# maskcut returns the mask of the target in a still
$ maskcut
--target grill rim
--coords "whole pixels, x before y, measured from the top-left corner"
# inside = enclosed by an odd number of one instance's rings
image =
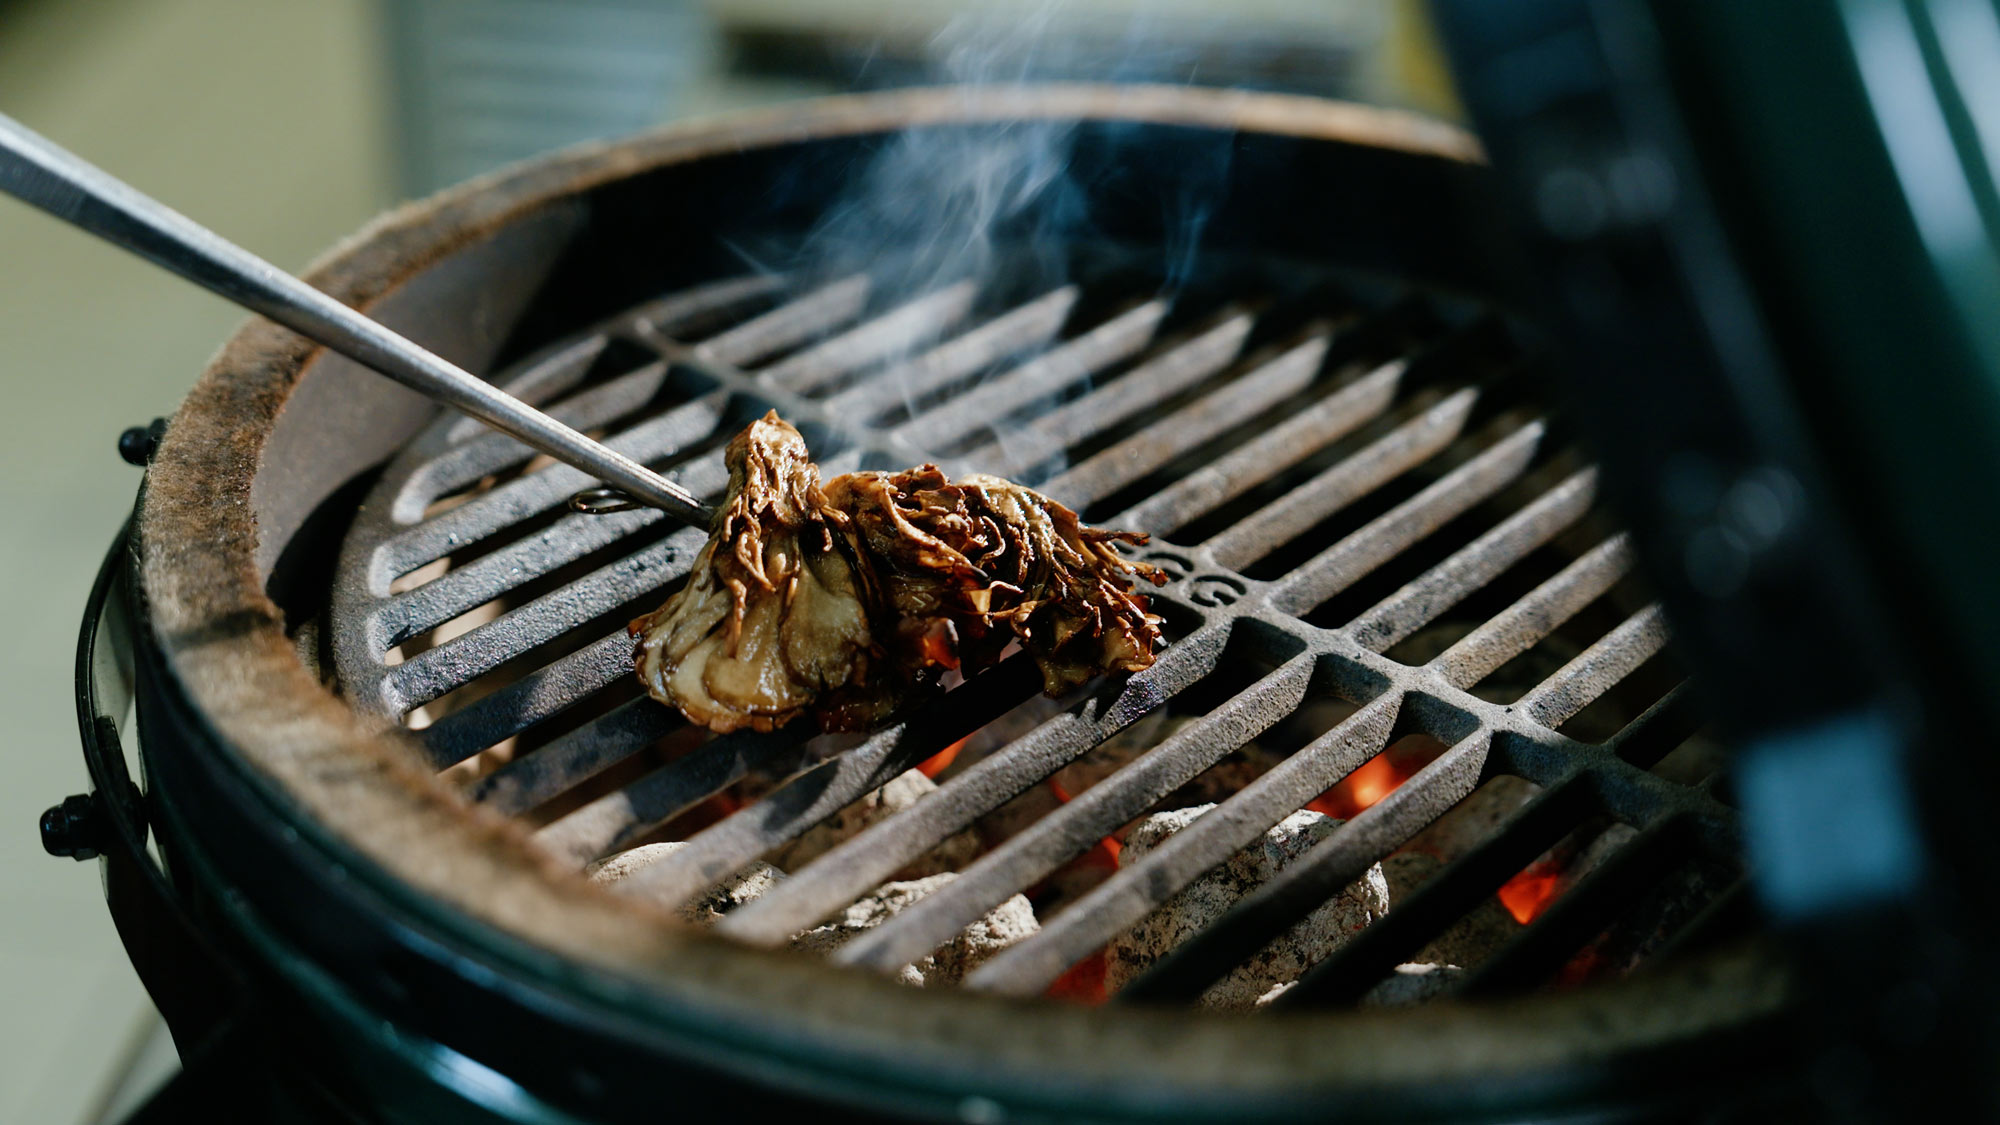
[[[249,767],[242,776],[323,861],[380,891],[418,895],[405,907],[428,928],[470,943],[500,971],[574,990],[545,962],[505,951],[523,941],[611,979],[652,1016],[684,1031],[785,1020],[824,1080],[862,1070],[909,1091],[938,1081],[910,1073],[913,1058],[935,1066],[944,1023],[981,1028],[981,1045],[996,1039],[1015,1057],[988,1054],[983,1094],[1014,1100],[1028,1078],[1042,1091],[1120,1081],[1180,1091],[1266,1082],[1265,1090],[1362,1089],[1396,1083],[1396,1044],[1426,1061],[1406,1082],[1429,1083],[1553,1065],[1545,1013],[1578,997],[1538,997],[1424,1015],[1329,1012],[1240,1020],[1120,1007],[1091,1010],[965,994],[913,993],[887,981],[686,931],[667,916],[555,871],[502,819],[467,808],[432,782],[412,740],[347,708],[304,667],[257,575],[254,517],[247,501],[270,425],[318,349],[268,322],[254,321],[223,347],[170,425],[140,501],[140,560],[148,636],[163,652],[164,688],[184,701],[220,757]],[[841,98],[668,128],[628,142],[594,144],[496,173],[386,215],[312,267],[308,281],[363,309],[426,268],[538,210],[629,175],[714,155],[830,137],[1017,116],[1152,122],[1245,130],[1386,147],[1453,162],[1477,160],[1477,145],[1455,128],[1394,112],[1296,97],[1176,88],[1065,86],[990,91],[916,90]],[[1564,1043],[1560,1065],[1608,1064],[1635,1051],[1675,1046],[1687,1029],[1661,1019]],[[1608,1003],[1702,979],[1746,955],[1740,949],[1587,993]],[[1738,1004],[1734,1026],[1775,1014],[1779,989],[1721,993]],[[879,1056],[852,1040],[857,1018],[902,1049]],[[1300,1052],[1299,1041],[1331,1034],[1365,1049]],[[1440,1052],[1457,1028],[1483,1049]],[[770,1061],[752,1054],[747,1065],[767,1075]],[[793,1006],[804,993],[816,1002],[810,1013]]]

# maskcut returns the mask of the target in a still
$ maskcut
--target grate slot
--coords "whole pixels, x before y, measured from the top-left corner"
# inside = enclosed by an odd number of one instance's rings
[[[1709,949],[1746,933],[1756,925],[1760,911],[1748,877],[1739,877],[1714,898],[1689,922],[1655,951],[1653,960],[1660,961],[1675,959],[1703,949]]]
[[[1273,1001],[1273,1007],[1351,1004],[1409,955],[1437,936],[1578,825],[1592,810],[1588,785],[1575,775],[1537,796],[1502,825],[1493,838],[1444,867],[1403,902],[1301,977],[1296,985]],[[1247,899],[1265,896],[1297,881],[1285,877],[1316,859],[1318,848]],[[1325,899],[1308,901],[1296,917],[1301,919]]]
[[[1013,355],[1044,348],[1061,331],[1081,294],[1075,286],[1066,286],[1009,311],[927,351],[916,359],[862,376],[858,382],[825,400],[829,415],[862,425],[901,406],[908,406]]]
[[[921,708],[915,716],[869,737],[864,743],[802,773],[751,806],[687,840],[687,846],[618,885],[621,891],[675,907],[776,847],[782,845],[1014,706],[1040,687],[1040,673],[1026,656],[1016,656]]]
[[[482,556],[416,588],[388,598],[371,615],[369,626],[374,644],[383,650],[509,593],[543,575],[577,561],[659,523],[665,516],[656,510],[648,509],[600,517],[567,515],[536,534]],[[685,475],[700,484],[710,473],[693,471]]]
[[[1407,361],[1399,359],[1380,366],[1215,461],[1200,468],[1112,519],[1112,525],[1137,528],[1164,535],[1207,513],[1329,445],[1387,411],[1394,402],[1408,368]]]
[[[561,507],[571,495],[593,483],[591,476],[567,465],[555,464],[516,480],[507,482],[382,543],[371,562],[370,579],[377,597],[385,595],[391,580],[417,567],[494,536],[504,528]],[[603,442],[609,447],[643,463],[659,462],[695,447],[715,435],[727,416],[725,396],[715,394],[683,405]],[[708,458],[664,474],[697,494],[718,491],[727,482],[717,458],[711,469]]]
[[[1621,912],[1662,881],[1686,854],[1686,824],[1677,817],[1665,817],[1643,830],[1562,895],[1524,931],[1477,968],[1456,990],[1465,997],[1488,996],[1523,990],[1552,976],[1582,947],[1608,928]]]
[[[538,846],[579,866],[634,845],[651,832],[753,772],[766,772],[796,752],[804,739],[798,734],[739,731],[712,739],[687,756],[664,766],[614,793],[608,794],[544,826],[534,835]]]
[[[892,437],[921,449],[944,448],[1026,404],[1055,393],[1115,363],[1131,358],[1149,344],[1153,339],[1170,306],[1163,298],[1142,304],[1008,372],[989,379],[894,428]]]
[[[392,667],[383,678],[383,691],[394,707],[406,711],[445,694],[591,620],[655,591],[682,576],[706,538],[698,530],[684,529],[671,538],[609,564],[576,581]]]
[[[588,374],[611,345],[611,335],[601,332],[593,332],[579,339],[570,340],[526,358],[508,371],[494,377],[492,381],[523,401],[549,409],[545,404],[573,390],[587,379]],[[443,433],[445,448],[498,436],[486,423],[470,416],[460,416],[452,419]],[[412,485],[423,479],[427,466],[412,475]],[[446,490],[438,489],[430,494],[429,499]]]
[[[1514,704],[1532,720],[1554,730],[1664,648],[1668,637],[1661,607],[1654,605],[1637,612]]]
[[[419,523],[429,505],[441,497],[472,486],[485,476],[530,461],[537,452],[511,436],[482,427],[481,431],[455,443],[414,472],[396,498],[393,519],[400,524]],[[637,367],[605,384],[542,408],[552,417],[582,431],[598,427],[647,403],[665,381],[665,364],[647,364],[642,356]],[[572,349],[556,358],[561,382],[579,382],[610,348],[610,338],[601,336],[586,342],[595,346]]]
[[[1672,689],[1621,732],[1616,743],[1616,752],[1621,759],[1637,768],[1650,769],[1699,730],[1703,723],[1693,685],[1684,681]]]
[[[1258,889],[1237,902],[1228,912],[1131,982],[1116,998],[1120,1002],[1189,1002],[1362,875],[1372,866],[1472,793],[1479,784],[1492,736],[1481,733],[1464,739]],[[1392,919],[1406,912],[1400,903]]]
[[[1402,698],[1392,695],[1378,698],[1157,846],[1136,865],[1123,868],[1044,925],[1037,934],[1006,949],[966,978],[966,987],[1028,997],[1042,992],[1068,967],[1140,921],[1210,869],[1220,865],[1387,746]]]
[[[650,705],[650,700],[638,699],[623,703],[597,720],[564,735],[505,766],[473,786],[468,798],[504,814],[512,815],[529,810],[666,737],[670,732],[688,725],[667,708]]]
[[[457,444],[412,478],[412,486],[404,491],[413,523],[422,513],[422,507],[438,497],[477,482],[480,478],[532,460],[538,453],[507,434],[486,433]],[[545,412],[573,428],[586,431],[601,428],[635,412],[655,399],[669,384],[668,366],[649,352],[637,359],[639,365],[602,383],[574,393],[547,407]]]
[[[759,371],[758,378],[796,393],[808,393],[864,366],[914,348],[946,332],[965,317],[977,292],[972,282],[960,282],[911,301],[883,315]]]
[[[1546,637],[1570,617],[1610,589],[1630,568],[1633,561],[1629,541],[1622,533],[1604,541],[1450,647],[1429,665],[1454,687],[1467,690],[1489,674]]]
[[[1153,667],[1121,683],[1109,683],[950,780],[914,807],[873,826],[828,853],[789,880],[722,920],[717,929],[741,940],[764,945],[781,945],[792,935],[849,904],[948,837],[959,832],[1215,670],[1229,627],[1218,624],[1168,647]]]
[[[651,330],[676,332],[697,329],[716,318],[746,312],[745,306],[760,302],[780,288],[784,279],[775,275],[761,275],[728,280],[701,286],[642,305],[618,320],[624,323],[639,322]],[[538,405],[570,390],[585,379],[599,352],[611,343],[612,336],[602,330],[586,335],[581,341],[561,343],[518,364],[514,373],[500,376],[493,380],[524,400]],[[453,445],[492,433],[487,424],[468,416],[454,416],[444,424],[444,444]]]
[[[1351,622],[1342,630],[1370,652],[1383,652],[1441,615],[1584,517],[1596,495],[1595,471],[1587,469],[1576,473]]]
[[[1316,380],[1328,346],[1328,338],[1322,335],[1308,340],[1093,455],[1045,484],[1044,491],[1079,510],[1238,426],[1309,388]]]
[[[441,769],[550,718],[611,683],[632,674],[632,641],[621,631],[602,638],[436,720],[419,734],[430,759]]]
[[[619,318],[635,327],[648,331],[678,333],[712,331],[716,320],[725,318],[747,322],[754,309],[764,307],[785,288],[788,279],[774,272],[748,275],[707,284],[641,304]]]
[[[693,355],[701,360],[739,366],[753,364],[790,349],[858,317],[866,306],[872,286],[867,276],[854,276],[826,285],[795,300],[712,337],[692,348]],[[649,336],[659,336],[668,330],[644,323],[640,329]]]
[[[1437,454],[1462,434],[1480,393],[1474,388],[1465,388],[1387,434],[1356,454],[1335,464],[1210,539],[1206,545],[1219,564],[1240,569]]]
[[[957,877],[881,926],[856,937],[833,956],[837,962],[891,971],[923,956],[1020,889],[1033,884],[1255,736],[1298,705],[1312,673],[1312,658],[1298,655],[1239,694],[974,862]]]
[[[1470,508],[1494,494],[1524,473],[1538,450],[1547,427],[1542,423],[1531,421],[1415,495],[1309,560],[1276,585],[1271,598],[1274,607],[1301,614],[1340,592]]]
[[[1119,423],[1184,392],[1221,371],[1238,356],[1256,318],[1247,311],[1229,317],[1220,324],[1140,364],[1125,375],[1069,403],[1024,422],[1021,431],[1002,441],[992,441],[958,459],[976,471],[995,471],[1007,476],[1037,467],[1079,441]]]

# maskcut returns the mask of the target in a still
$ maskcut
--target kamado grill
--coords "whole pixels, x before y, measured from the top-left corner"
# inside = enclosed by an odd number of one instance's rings
[[[1003,1119],[1565,1114],[1767,1096],[1790,979],[1752,921],[1727,786],[1626,539],[1597,514],[1597,476],[1541,393],[1542,348],[1492,297],[1466,204],[1488,189],[1472,143],[1454,130],[1381,111],[1273,96],[1146,88],[1067,87],[846,98],[575,151],[477,182],[392,214],[318,266],[314,283],[714,501],[728,436],[770,408],[800,427],[827,472],[922,463],[1013,475],[1104,525],[1145,531],[1171,582],[1149,595],[1171,641],[1152,668],[1049,701],[1025,657],[1009,659],[863,736],[700,731],[640,693],[623,625],[677,588],[703,538],[650,510],[583,515],[564,503],[590,481],[259,320],[230,342],[158,440],[129,540],[108,561],[84,635],[85,727],[99,803],[70,810],[108,860],[113,911],[188,1065],[177,1092],[276,1112],[405,1120],[446,1112],[513,1120],[628,1119],[785,1103],[798,1112]],[[904,130],[971,135],[1025,121],[1066,124],[1073,220],[1054,243],[1037,213],[999,227],[1000,267],[914,289],[886,283],[912,248],[885,244],[869,269],[747,269],[740,248],[804,245],[858,163]],[[1189,248],[1180,169],[1221,157],[1229,171]],[[133,737],[146,793],[126,780]]]

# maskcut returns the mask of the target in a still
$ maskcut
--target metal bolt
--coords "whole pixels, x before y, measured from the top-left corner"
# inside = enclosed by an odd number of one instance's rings
[[[39,819],[43,845],[48,853],[55,856],[68,856],[80,861],[98,857],[102,826],[100,813],[94,795],[71,795],[59,805],[47,809]]]
[[[148,464],[156,452],[166,430],[166,419],[156,417],[149,425],[129,427],[119,435],[117,446],[119,454],[128,464],[143,467]]]

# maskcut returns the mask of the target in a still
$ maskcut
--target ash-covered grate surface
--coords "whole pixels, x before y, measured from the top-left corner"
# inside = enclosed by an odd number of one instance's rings
[[[1036,920],[965,967],[965,988],[1102,998],[1107,965],[1120,1000],[1213,1001],[1248,962],[1291,964],[1260,1002],[1388,1003],[1594,980],[1742,924],[1734,829],[1657,610],[1634,585],[1629,546],[1594,514],[1595,478],[1533,398],[1533,370],[1501,323],[1476,305],[1354,278],[1245,271],[1225,284],[1170,296],[1142,275],[1001,295],[965,283],[890,301],[857,276],[799,292],[768,276],[718,283],[648,304],[521,361],[498,381],[710,499],[723,489],[722,444],[770,407],[801,428],[826,472],[935,462],[1030,482],[1101,524],[1152,533],[1141,554],[1173,578],[1152,596],[1172,640],[1151,669],[1048,702],[1022,657],[953,688],[885,730],[836,744],[802,730],[710,736],[639,693],[623,625],[674,590],[704,539],[653,511],[572,515],[564,501],[591,481],[467,420],[441,419],[387,468],[344,543],[328,631],[339,685],[357,707],[401,719],[472,798],[533,824],[539,844],[583,868],[650,842],[684,841],[630,873],[619,889],[672,905],[718,902],[715,927],[746,943],[826,949],[837,963],[905,973],[1024,896]],[[712,888],[780,856],[794,865],[732,900]],[[1314,920],[1369,886],[1383,888],[1333,933]],[[1216,881],[1262,849],[1277,859],[1217,897]],[[1166,925],[1168,947],[1134,952],[1133,936]],[[890,807],[892,780],[921,796]]]

